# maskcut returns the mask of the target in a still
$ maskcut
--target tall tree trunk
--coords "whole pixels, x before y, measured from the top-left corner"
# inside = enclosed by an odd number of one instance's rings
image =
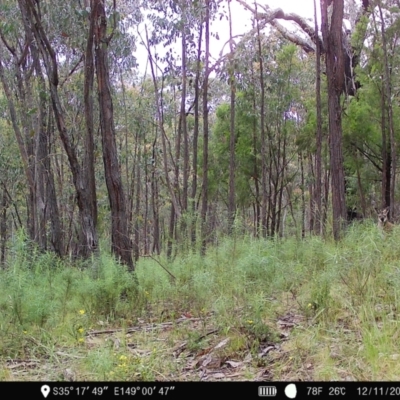
[[[359,154],[362,157],[362,153],[361,155],[358,150],[356,150],[355,153],[357,173],[357,178],[358,190],[360,198],[361,203],[362,215],[365,219],[367,206],[366,203],[365,196],[362,184],[361,176],[360,171],[360,167]]]
[[[176,216],[175,211],[173,207],[171,207],[170,219],[169,226],[167,246],[167,257],[169,260],[172,256],[173,246],[173,240],[175,236],[176,224]]]
[[[385,77],[383,73],[380,77],[381,81],[381,88],[378,84],[378,89],[381,95],[380,99],[381,117],[381,154],[382,158],[381,183],[381,207],[385,208],[390,205],[391,183],[391,154],[390,150],[391,146],[390,139],[387,135],[387,104],[386,106],[387,96],[385,84]],[[373,46],[378,46],[379,31],[375,13],[372,13],[372,17],[375,34]]]
[[[159,204],[158,188],[157,179],[155,173],[155,168],[153,168],[151,178],[151,199],[153,214],[153,222],[154,220],[153,229],[153,237],[154,235],[153,243],[152,252],[154,252],[159,255],[161,250],[160,243],[160,237]],[[155,152],[153,152],[153,157],[155,157]]]
[[[94,24],[89,22],[89,28],[84,59],[84,64],[85,68],[84,73],[84,103],[86,128],[85,145],[85,152],[83,166],[87,175],[90,206],[93,222],[96,229],[97,224],[97,203],[94,160],[94,134],[93,111],[93,95],[94,73],[94,59],[93,48]],[[86,7],[90,6],[90,0],[85,0]]]
[[[7,99],[11,122],[13,127],[16,139],[22,160],[25,175],[29,190],[28,207],[27,212],[32,216],[33,220],[28,222],[28,228],[31,239],[34,240],[34,228],[32,225],[35,220],[34,212],[35,208],[34,200],[35,198],[35,182],[33,173],[30,167],[28,153],[25,146],[17,115],[17,113],[13,98],[12,92],[6,79],[4,72],[4,68],[1,59],[0,61],[0,78],[6,99]]]
[[[282,130],[280,127],[280,132],[283,132],[283,140],[280,134],[279,137],[279,150],[278,169],[277,173],[278,177],[276,192],[277,199],[276,226],[276,233],[281,237],[281,226],[282,228],[281,220],[282,210],[283,194],[284,188],[287,184],[286,174],[287,164],[287,128],[286,123]],[[287,89],[289,91],[289,85]],[[278,123],[281,124],[281,122]]]
[[[147,27],[145,27],[146,33],[146,42],[148,53],[151,72],[154,88],[155,99],[156,107],[156,113],[158,125],[161,133],[161,137],[163,160],[163,164],[166,183],[169,194],[170,195],[172,204],[175,210],[175,214],[180,218],[181,212],[179,202],[173,186],[171,183],[169,176],[168,153],[166,141],[167,139],[167,135],[164,128],[164,120],[162,106],[162,99],[160,95],[161,90],[159,88],[155,71],[153,57],[151,53],[150,48],[148,36]]]
[[[179,115],[178,128],[177,132],[175,131],[175,157],[176,161],[174,164],[172,156],[171,156],[174,167],[174,171],[173,190],[176,195],[182,210],[181,196],[179,183],[180,179],[181,148],[182,130],[182,125],[183,121],[181,115]],[[176,215],[173,205],[171,207],[169,229],[169,236],[167,244],[167,256],[169,259],[172,255],[173,246],[173,242],[177,243],[177,238],[178,234],[177,225],[179,219]],[[174,95],[173,93],[174,102],[172,103],[176,104],[176,98],[175,85],[174,87]],[[176,110],[173,115],[177,115]],[[176,121],[173,126],[176,127]]]
[[[39,47],[47,73],[50,89],[50,95],[54,113],[60,137],[67,155],[72,175],[77,197],[77,201],[80,215],[80,228],[82,229],[81,240],[79,247],[79,255],[87,257],[91,253],[97,249],[97,236],[90,208],[90,198],[88,190],[88,184],[85,173],[82,169],[78,160],[75,149],[71,142],[67,129],[64,117],[64,112],[58,94],[58,67],[56,55],[44,31],[41,21],[41,17],[37,11],[32,0],[19,0],[19,3],[21,11],[29,23],[29,27],[33,32]]]
[[[255,205],[254,209],[255,213],[254,218],[255,227],[254,232],[255,237],[259,237],[261,230],[261,220],[260,199],[259,176],[258,160],[259,148],[257,130],[257,122],[256,118],[253,118],[252,128],[253,152],[254,163],[253,172],[253,176],[255,188]],[[257,78],[255,77],[254,70],[253,66],[251,70],[252,74],[252,80],[254,84],[252,94],[252,111],[255,116],[257,111],[256,96],[256,92],[255,87]]]
[[[196,239],[196,226],[197,218],[196,195],[197,191],[198,153],[199,120],[200,86],[201,58],[201,49],[202,39],[203,25],[201,22],[199,30],[199,35],[197,53],[196,73],[194,85],[195,90],[194,117],[193,146],[192,169],[192,173],[193,177],[192,182],[191,198],[192,206],[192,212],[191,237],[192,245],[195,245]]]
[[[47,194],[45,189],[47,178],[51,172],[46,169],[46,162],[49,156],[48,132],[47,124],[49,121],[47,114],[48,109],[46,96],[42,95],[39,95],[39,114],[36,139],[35,157],[36,161],[35,166],[36,201],[37,207],[37,226],[38,244],[42,250],[47,250],[47,234],[46,229],[48,213],[47,211],[48,203]],[[40,63],[39,53],[36,45],[32,43],[30,46],[34,64],[35,71],[37,75],[39,88],[40,93],[46,93],[45,79],[43,75]]]
[[[182,211],[186,212],[188,208],[188,188],[189,166],[189,144],[186,114],[187,80],[187,65],[186,55],[187,51],[186,34],[186,29],[187,19],[185,5],[186,0],[182,1],[182,27],[181,31],[182,39],[181,47],[182,65],[182,89],[181,98],[180,119],[180,123],[183,139],[183,174],[182,197]]]
[[[1,208],[0,215],[0,238],[1,242],[0,253],[0,267],[4,268],[5,266],[6,245],[7,239],[7,215],[8,199],[7,194],[5,189],[3,189],[2,194]]]
[[[230,49],[230,62],[229,66],[230,82],[230,142],[229,165],[229,178],[228,223],[228,227],[229,233],[232,233],[236,210],[235,193],[235,147],[236,142],[235,127],[235,113],[236,91],[235,73],[233,40],[232,27],[232,19],[230,3],[228,1],[229,21]]]
[[[301,151],[298,155],[298,160],[300,165],[301,177],[301,237],[304,238],[306,229],[305,224],[306,205],[304,192],[305,190],[305,183],[304,170],[303,157]]]
[[[396,174],[396,169],[397,147],[394,129],[393,115],[392,98],[391,79],[391,75],[389,69],[389,63],[387,47],[387,43],[384,17],[382,12],[381,1],[379,1],[378,6],[381,22],[381,29],[382,39],[384,58],[385,85],[384,86],[386,94],[388,111],[388,119],[390,136],[391,166],[390,189],[389,199],[390,211],[390,216],[393,217],[394,213],[395,192]]]
[[[391,156],[389,148],[390,148],[390,139],[388,144],[386,129],[386,101],[385,90],[384,85],[382,85],[381,94],[381,126],[382,148],[381,155],[382,153],[382,173],[381,196],[381,207],[384,208],[390,205],[391,181],[390,177],[391,175]],[[383,76],[382,79],[383,82]]]
[[[315,205],[314,222],[314,232],[318,235],[322,235],[322,228],[323,226],[321,222],[322,218],[322,122],[321,99],[321,53],[320,42],[318,39],[316,42],[316,88],[315,86],[316,94],[316,112],[317,120],[316,143],[315,168],[315,182],[314,201]],[[318,27],[316,5],[316,0],[314,0],[314,10],[315,32],[318,32]]]
[[[140,229],[139,225],[140,205],[140,200],[141,192],[140,194],[141,184],[141,159],[142,161],[140,148],[138,145],[138,151],[136,159],[136,163],[135,165],[136,171],[134,175],[136,180],[136,184],[135,197],[135,209],[134,213],[135,217],[134,230],[133,251],[134,261],[138,261],[140,253]],[[132,190],[135,183],[135,182],[132,182]],[[146,180],[145,182],[146,186],[147,184]]]
[[[47,157],[45,161],[45,168],[47,175],[47,181],[46,192],[48,213],[51,223],[51,231],[50,240],[54,250],[61,258],[65,254],[64,247],[65,238],[61,226],[61,222],[55,186],[50,157]],[[48,111],[47,138],[48,154],[51,154],[51,145],[52,133],[54,130],[53,114]]]
[[[340,96],[344,83],[345,76],[344,67],[343,38],[343,24],[344,0],[336,0],[333,2],[330,0],[321,0],[321,27],[326,53],[326,69],[328,84],[328,97],[330,145],[330,162],[332,189],[333,233],[334,239],[339,240],[341,236],[342,227],[346,220],[345,185],[342,146],[342,132],[341,117]],[[330,24],[328,18],[328,4],[332,3],[332,9]]]
[[[208,107],[208,95],[209,73],[209,64],[210,46],[209,42],[210,38],[210,6],[211,8],[210,0],[205,0],[206,11],[205,18],[205,53],[204,70],[203,93],[203,172],[202,193],[201,216],[201,254],[204,255],[206,251],[207,227],[208,192],[208,159],[209,123],[208,116],[209,112]]]
[[[327,216],[328,218],[329,200],[330,179],[330,169],[327,167],[325,167],[324,188],[324,194],[323,198],[322,207],[323,213],[321,219],[322,229],[322,233],[326,233],[325,229],[323,228],[326,226]]]
[[[91,22],[94,26],[95,50],[95,59],[100,115],[100,123],[102,136],[103,158],[106,182],[111,210],[111,228],[112,252],[127,266],[130,271],[134,271],[134,265],[132,257],[132,243],[129,234],[125,198],[119,166],[115,136],[113,105],[110,87],[110,81],[108,65],[108,47],[111,37],[106,37],[107,29],[107,19],[105,11],[105,0],[92,0],[92,9]]]
[[[313,167],[313,159],[311,154],[308,154],[309,166],[309,175],[311,178],[308,186],[309,188],[309,211],[310,209],[309,216],[309,229],[310,235],[313,231],[314,233],[315,217],[315,193],[314,195],[315,188],[314,190],[315,185],[313,184],[312,179],[315,183],[315,175]]]
[[[258,54],[259,65],[260,73],[260,89],[261,93],[260,116],[261,145],[261,192],[262,196],[261,205],[261,233],[264,238],[267,233],[268,229],[267,214],[267,204],[268,200],[267,189],[267,147],[266,143],[265,120],[265,96],[264,73],[263,63],[262,48],[260,30],[258,19],[256,21],[257,32]],[[257,12],[257,6],[256,9]]]

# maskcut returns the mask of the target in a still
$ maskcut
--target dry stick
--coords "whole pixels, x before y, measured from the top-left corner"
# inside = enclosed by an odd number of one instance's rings
[[[206,337],[215,333],[218,333],[220,329],[218,328],[216,329],[214,329],[202,335],[197,339],[194,341],[199,342]]]
[[[157,260],[157,259],[150,255],[142,255],[139,257],[147,257],[152,259],[158,263],[173,279],[174,283],[176,281],[176,277],[165,267],[161,264],[161,262]]]
[[[182,352],[186,350],[188,342],[189,341],[186,341],[181,344],[180,346],[173,351],[174,356],[177,358]],[[217,328],[206,333],[195,340],[196,343],[200,342],[200,341],[206,337],[215,333],[219,332],[219,328]]]
[[[127,333],[142,331],[148,331],[156,329],[161,329],[166,327],[173,326],[173,324],[177,324],[188,321],[190,322],[194,322],[203,320],[205,318],[181,318],[171,322],[167,322],[159,324],[149,324],[143,327],[134,327],[126,329],[126,330],[122,328],[97,331],[90,331],[86,332],[86,336],[95,335],[116,333],[124,331]]]
[[[64,87],[63,86],[73,74],[79,67],[83,59],[83,54],[75,65],[69,72],[65,77],[61,84],[60,83],[60,87]]]

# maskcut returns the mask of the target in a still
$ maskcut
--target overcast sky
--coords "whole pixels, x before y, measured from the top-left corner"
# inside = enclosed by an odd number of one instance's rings
[[[261,4],[270,6],[271,9],[281,8],[285,12],[292,12],[304,17],[314,19],[314,4],[313,0],[257,0]],[[231,3],[233,26],[233,35],[245,33],[251,29],[251,12],[247,10],[240,4],[234,0]],[[229,38],[228,21],[222,21],[220,22],[215,22],[212,27],[213,30],[218,30],[221,37],[220,43],[213,43],[213,47],[222,46]],[[280,21],[281,24],[293,30],[297,25],[287,21]],[[248,0],[248,4],[254,8],[254,0]],[[319,11],[319,0],[317,0],[317,11]],[[262,12],[263,10],[259,8],[258,11]],[[224,29],[222,24],[224,24]]]
[[[280,8],[285,12],[294,12],[304,17],[313,19],[314,11],[313,0],[257,0],[263,5],[267,4],[272,8]],[[233,27],[233,35],[243,34],[251,29],[251,15],[250,11],[244,9],[242,5],[233,0],[231,4]],[[219,40],[216,40],[213,36],[210,40],[210,49],[211,55],[214,60],[218,58],[223,46],[227,41],[229,37],[229,28],[228,21],[224,20],[220,21],[215,21],[211,27],[211,32],[218,32]],[[138,43],[137,48],[136,55],[139,66],[139,70],[141,74],[145,72],[147,56],[147,52],[142,44]],[[160,54],[164,53],[161,45],[157,50]],[[293,26],[290,22],[282,21],[288,27]],[[250,5],[254,5],[254,0],[248,0]],[[228,46],[225,46],[224,53],[228,51]],[[319,0],[317,0],[317,10],[319,10]],[[144,29],[140,29],[140,30],[144,38]],[[177,49],[180,52],[179,43]]]

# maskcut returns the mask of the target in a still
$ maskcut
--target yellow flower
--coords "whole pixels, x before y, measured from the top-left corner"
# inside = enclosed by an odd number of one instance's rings
[[[252,320],[248,320],[247,323],[249,324],[253,324],[253,321]]]
[[[84,331],[84,330],[82,327],[78,329],[78,331],[81,335]]]
[[[122,354],[119,358],[120,361],[123,361],[127,360],[127,356],[123,355]]]
[[[82,315],[86,314],[85,313],[85,310],[81,309],[80,311],[79,309],[79,314]]]
[[[312,304],[310,302],[308,305],[308,308],[311,308],[312,306]]]
[[[84,339],[83,338],[79,338],[78,341],[79,343],[83,343],[84,341]]]
[[[22,332],[25,334],[27,334],[27,331],[25,330]]]

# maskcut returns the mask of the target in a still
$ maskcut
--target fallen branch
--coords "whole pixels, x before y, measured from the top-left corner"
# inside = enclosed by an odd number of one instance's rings
[[[176,281],[176,277],[165,267],[161,264],[161,262],[157,260],[157,259],[150,255],[142,255],[139,257],[145,257],[150,258],[158,263],[168,274],[172,277],[174,282]]]
[[[105,334],[111,334],[120,332],[124,332],[129,333],[141,331],[151,331],[157,329],[161,329],[185,322],[194,322],[204,320],[204,318],[188,318],[184,317],[176,320],[172,322],[166,322],[158,324],[150,324],[143,326],[133,327],[126,329],[121,328],[95,331],[88,331],[85,336],[91,336]]]

